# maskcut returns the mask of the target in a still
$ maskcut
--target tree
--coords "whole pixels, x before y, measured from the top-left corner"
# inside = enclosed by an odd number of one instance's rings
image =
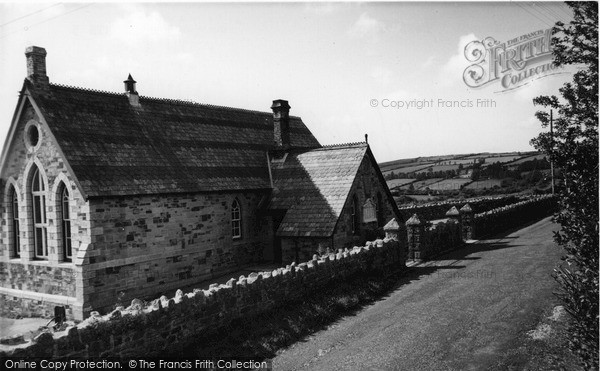
[[[554,110],[554,137],[545,131],[531,141],[536,148],[545,152],[557,167],[562,168],[567,185],[559,194],[559,210],[554,218],[562,227],[555,235],[555,240],[566,252],[563,265],[555,269],[555,276],[561,287],[560,297],[566,310],[573,318],[570,327],[571,336],[570,347],[576,352],[587,369],[598,369],[598,294],[598,257],[599,253],[598,224],[598,26],[598,4],[594,2],[568,2],[574,13],[574,20],[567,25],[559,21],[553,29],[554,63],[558,65],[575,65],[581,68],[574,76],[572,82],[566,84],[559,90],[561,98],[554,96],[542,96],[534,98],[534,104]],[[550,119],[548,111],[535,113],[543,127],[547,127]]]

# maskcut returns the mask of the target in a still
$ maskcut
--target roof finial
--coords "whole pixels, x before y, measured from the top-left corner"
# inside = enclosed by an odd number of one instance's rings
[[[124,82],[125,92],[128,93],[133,94],[137,94],[136,88],[135,83],[136,85],[136,81],[132,78],[131,74],[129,74],[127,80],[123,81]]]
[[[365,134],[365,143],[369,144],[368,143],[368,134]]]

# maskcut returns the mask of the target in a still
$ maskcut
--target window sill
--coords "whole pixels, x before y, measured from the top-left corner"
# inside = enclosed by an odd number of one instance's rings
[[[27,264],[43,266],[49,265],[51,264],[49,260],[41,259],[33,259],[25,262],[23,263]]]

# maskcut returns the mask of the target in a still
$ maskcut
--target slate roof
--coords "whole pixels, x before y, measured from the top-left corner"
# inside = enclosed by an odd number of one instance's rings
[[[297,150],[289,152],[284,162],[272,162],[272,169],[274,188],[269,206],[270,210],[288,210],[280,224],[276,234],[283,237],[327,237],[331,236],[341,213],[360,165],[368,150],[368,145],[362,143],[326,147],[310,150]]]
[[[140,108],[131,106],[125,94],[102,92],[50,84],[46,93],[39,92],[26,80],[25,85],[38,106],[84,191],[88,197],[102,196],[259,189],[267,189],[271,187],[266,152],[274,147],[272,113],[253,111],[181,101],[139,97]],[[292,147],[310,148],[321,146],[299,117],[290,116],[290,139]]]

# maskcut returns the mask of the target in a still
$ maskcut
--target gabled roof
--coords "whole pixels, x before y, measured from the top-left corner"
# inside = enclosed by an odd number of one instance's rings
[[[266,152],[274,147],[272,113],[246,110],[181,101],[139,97],[140,107],[131,106],[125,94],[102,92],[51,84],[43,91],[35,89],[27,79],[23,89],[37,105],[87,197],[167,193],[267,189],[271,186]],[[292,148],[315,148],[321,146],[299,117],[291,116],[290,121],[290,142]]]
[[[368,150],[368,145],[363,143],[324,147],[311,150],[300,150],[290,151],[282,162],[272,161],[272,169],[274,189],[272,195],[269,210],[287,210],[275,234],[290,237],[294,236],[327,237],[332,235],[362,161]]]

